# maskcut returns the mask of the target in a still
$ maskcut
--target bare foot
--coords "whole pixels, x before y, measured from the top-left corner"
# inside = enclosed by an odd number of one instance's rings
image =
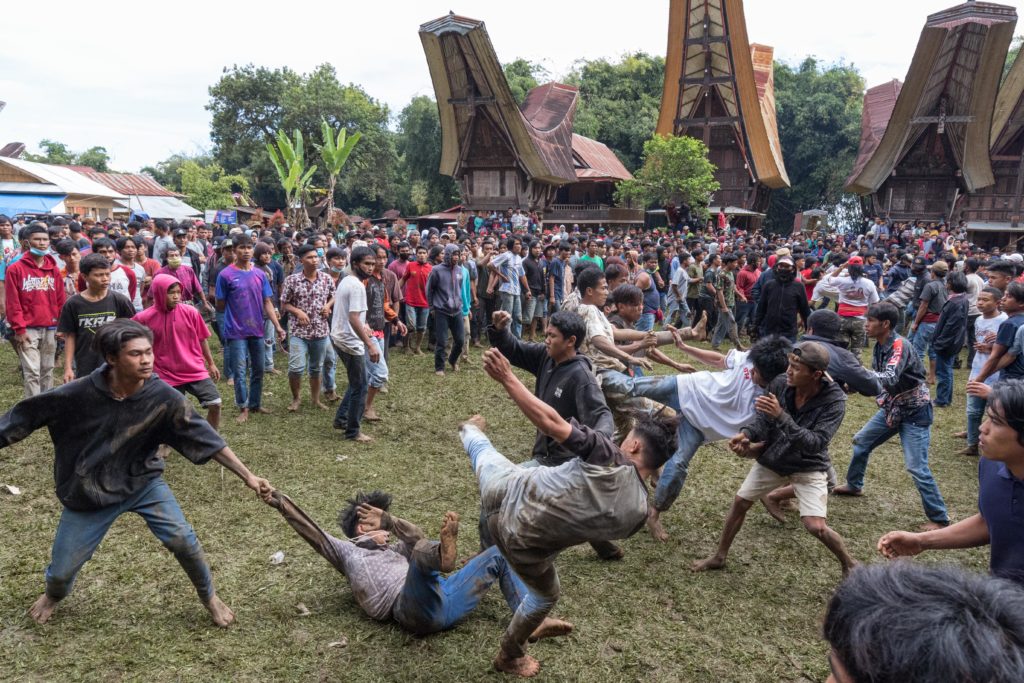
[[[669,536],[662,526],[659,519],[648,516],[647,521],[647,526],[651,533],[654,540],[664,543],[669,539]]]
[[[725,558],[714,555],[702,560],[694,562],[691,566],[691,571],[698,572],[721,569],[725,566],[726,562]]]
[[[440,571],[446,573],[451,571],[455,568],[457,548],[457,540],[459,520],[459,515],[454,512],[450,511],[445,514],[440,534]]]
[[[382,420],[382,419],[375,411],[371,410],[365,412],[363,419],[369,422],[378,422]]]
[[[351,440],[360,443],[367,443],[373,441],[373,438],[363,433],[362,432]]]
[[[50,597],[44,593],[37,599],[29,609],[28,614],[35,622],[42,625],[48,621],[57,605],[58,601]]]
[[[275,368],[270,368],[267,372],[272,375],[280,375],[281,371]]]
[[[843,496],[860,497],[864,495],[862,489],[856,489],[847,484],[835,487],[832,492],[835,495]]]
[[[439,377],[443,377],[445,376],[445,372],[443,371],[437,371],[436,370],[435,375]]]
[[[342,397],[335,392],[329,392],[323,398],[329,402],[338,402]]]
[[[264,407],[257,408],[254,412],[261,414],[271,414],[272,410],[268,408]]]
[[[518,658],[511,658],[500,652],[493,662],[494,667],[499,671],[523,677],[533,677],[539,672],[540,666],[539,662],[534,658],[528,655],[524,655]]]
[[[236,421],[239,424],[245,423],[248,419],[249,415],[249,409],[242,409],[239,415],[237,416]]]
[[[932,531],[944,528],[950,525],[947,521],[945,524],[932,521],[929,521],[919,526],[918,529],[919,532],[923,532]]]
[[[287,412],[297,412],[299,409],[301,401],[297,399],[291,402],[287,408]]]
[[[229,626],[234,622],[235,618],[233,611],[224,604],[217,595],[213,595],[209,602],[204,605],[210,613],[214,622],[218,627],[225,628]]]
[[[702,339],[706,336],[707,320],[707,312],[704,311],[698,323],[691,328],[694,336],[698,339]]]
[[[783,512],[777,501],[776,501],[768,494],[760,498],[761,503],[763,504],[767,512],[775,519],[780,522],[785,522],[785,517]]]
[[[953,434],[954,438],[961,439],[966,439],[968,435],[966,431],[960,431]]]
[[[528,639],[531,643],[541,639],[548,638],[565,636],[572,632],[574,626],[569,622],[551,618],[545,618]]]
[[[456,372],[455,373],[459,372],[459,366],[458,362],[455,363],[451,365],[452,372]]]
[[[234,382],[233,378],[228,378],[227,381],[227,385],[228,387],[232,387],[234,386]]]
[[[331,408],[325,404],[319,401],[318,401],[313,405],[317,408],[321,410],[328,410]]]

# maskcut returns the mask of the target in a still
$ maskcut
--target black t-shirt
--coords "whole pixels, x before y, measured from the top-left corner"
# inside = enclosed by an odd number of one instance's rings
[[[57,330],[62,333],[76,335],[74,359],[76,378],[84,377],[100,366],[103,362],[101,355],[92,349],[96,330],[118,318],[132,318],[135,314],[134,307],[127,297],[115,292],[109,292],[105,298],[97,302],[88,301],[82,294],[77,294],[68,299],[61,310]]]
[[[208,295],[211,289],[215,289],[218,276],[231,262],[224,262],[222,258],[217,260],[213,267],[207,269],[207,275],[206,290],[204,293]]]
[[[540,261],[530,258],[525,258],[522,262],[528,286],[532,295],[536,296],[540,296],[544,294],[544,270]]]

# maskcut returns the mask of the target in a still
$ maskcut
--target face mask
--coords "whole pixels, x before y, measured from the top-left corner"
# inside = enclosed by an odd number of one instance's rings
[[[167,262],[169,267],[173,268],[177,268],[181,265],[182,261],[180,257],[176,258],[168,258]]]
[[[783,284],[787,284],[794,281],[796,274],[794,270],[782,271],[784,270],[777,270],[775,273],[775,278]]]
[[[337,267],[331,266],[330,268],[331,272],[337,274],[341,273],[344,269],[344,267]]]
[[[409,254],[400,254],[398,258],[402,261],[407,261],[409,258]]]
[[[48,250],[42,250],[34,248],[30,248],[30,253],[35,256],[44,256],[48,254]]]
[[[316,251],[317,255],[322,259],[325,255],[325,250],[322,248],[317,248]]]

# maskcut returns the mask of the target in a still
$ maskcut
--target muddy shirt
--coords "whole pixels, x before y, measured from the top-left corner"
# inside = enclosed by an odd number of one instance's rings
[[[406,581],[409,565],[408,557],[409,551],[405,543],[400,542],[385,546],[378,545],[372,541],[355,542],[339,539],[326,534],[326,538],[336,559],[334,564],[348,579],[355,599],[360,608],[371,618],[382,621],[390,619],[393,608]]]
[[[123,400],[114,399],[104,375],[108,368],[105,364],[89,375],[20,402],[0,419],[0,449],[20,441],[46,426],[54,445],[55,456],[54,471],[57,498],[68,508],[78,511],[93,511],[122,502],[139,491],[164,471],[165,461],[157,455],[159,444],[167,444],[196,464],[203,464],[226,446],[225,442],[206,420],[199,416],[185,397],[160,379],[151,376],[137,392]]]

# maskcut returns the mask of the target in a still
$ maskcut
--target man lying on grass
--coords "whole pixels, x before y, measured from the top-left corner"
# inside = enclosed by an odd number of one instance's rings
[[[357,494],[339,514],[339,523],[348,540],[339,539],[325,532],[284,494],[274,490],[267,499],[268,504],[277,509],[298,534],[348,580],[357,604],[371,618],[382,621],[393,619],[404,629],[418,635],[427,635],[451,628],[473,611],[489,588],[497,581],[510,608],[514,613],[527,594],[526,586],[512,571],[496,547],[491,547],[472,558],[458,571],[444,578],[440,573],[453,571],[455,564],[459,516],[447,511],[442,522],[439,541],[428,540],[417,526],[390,514],[391,495],[379,491]],[[531,640],[568,634],[573,629],[570,623],[545,618],[531,634]],[[388,545],[391,533],[399,540]]]
[[[141,516],[152,531],[184,568],[217,626],[226,627],[234,621],[234,613],[216,596],[208,563],[193,530],[162,475],[166,463],[157,450],[164,443],[199,465],[213,459],[243,480],[248,487],[264,497],[271,493],[270,483],[253,475],[228,447],[212,426],[195,412],[184,396],[153,374],[152,331],[138,322],[119,318],[98,330],[94,343],[105,363],[87,376],[22,401],[0,419],[0,449],[24,439],[46,426],[54,445],[56,494],[63,506],[45,576],[46,590],[30,608],[30,616],[40,624],[47,622],[58,602],[70,593],[79,570],[89,560],[113,523],[124,513],[133,512]]]
[[[554,561],[561,551],[574,545],[627,538],[643,527],[647,516],[647,487],[643,482],[660,468],[675,449],[675,423],[646,416],[638,420],[619,447],[605,435],[572,421],[565,421],[556,410],[531,393],[513,372],[508,360],[495,348],[483,353],[484,368],[490,377],[500,383],[519,408],[534,425],[578,457],[556,467],[522,468],[498,453],[483,432],[487,425],[479,414],[471,418],[460,428],[462,440],[478,479],[482,510],[494,543],[531,592],[519,605],[503,638],[494,666],[500,670],[523,676],[536,675],[540,664],[525,652],[527,640],[543,622],[559,597],[559,583]]]

